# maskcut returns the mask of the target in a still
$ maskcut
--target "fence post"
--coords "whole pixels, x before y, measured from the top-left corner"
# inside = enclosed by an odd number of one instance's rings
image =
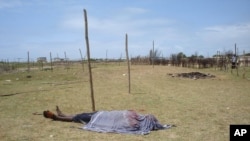
[[[27,62],[28,72],[30,72],[30,64],[29,51],[27,52],[28,58]]]
[[[238,62],[239,64],[238,57],[238,51],[236,47],[236,42],[235,44],[235,48],[236,62],[236,66],[237,76],[239,76],[238,69],[239,65]]]
[[[82,55],[81,49],[79,49],[80,54],[81,58],[81,62],[83,71],[84,73],[84,61]]]
[[[51,68],[51,72],[53,72],[53,66],[52,59],[52,55],[50,51],[50,62]]]
[[[65,58],[65,66],[67,70],[68,73],[69,67],[69,62],[67,57],[66,52],[64,52]]]
[[[128,89],[129,95],[131,91],[130,78],[130,65],[129,60],[128,47],[128,37],[126,33],[125,40],[125,46],[126,54],[128,69],[128,77],[129,91]]]
[[[153,42],[153,51],[152,58],[153,56],[152,61],[153,67],[154,69],[154,62],[155,58],[154,45],[154,39]]]
[[[243,72],[242,76],[244,80],[245,78],[246,71],[245,66],[246,64],[245,59],[246,61],[245,55],[245,51],[243,51]]]

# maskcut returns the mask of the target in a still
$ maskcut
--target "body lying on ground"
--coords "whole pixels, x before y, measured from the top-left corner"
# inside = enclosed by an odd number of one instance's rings
[[[84,113],[72,115],[66,115],[62,113],[58,106],[56,107],[57,115],[49,111],[44,111],[43,113],[44,117],[59,121],[74,122],[82,123],[86,124],[82,127],[82,129],[92,131],[108,133],[107,132],[121,133],[140,134],[144,135],[150,133],[150,131],[167,129],[173,126],[174,125],[163,125],[159,123],[159,122],[154,115],[149,114],[147,115],[143,115],[136,112],[132,110],[126,110],[100,111],[88,113]]]

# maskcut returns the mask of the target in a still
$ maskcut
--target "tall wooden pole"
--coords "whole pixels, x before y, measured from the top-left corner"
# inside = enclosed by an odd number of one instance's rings
[[[95,107],[94,92],[93,88],[92,73],[91,69],[90,56],[89,44],[88,33],[88,27],[87,16],[87,12],[84,8],[84,12],[85,28],[85,37],[86,43],[87,53],[88,63],[89,73],[90,85],[91,93],[92,107],[92,111],[95,111]]]
[[[129,60],[128,47],[128,37],[126,33],[125,40],[125,46],[126,54],[128,69],[128,80],[129,88],[128,92],[130,93],[131,91],[130,78],[130,65]]]

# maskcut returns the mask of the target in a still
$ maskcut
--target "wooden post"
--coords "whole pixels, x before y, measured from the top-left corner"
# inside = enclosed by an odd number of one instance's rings
[[[44,68],[43,62],[42,60],[41,62],[42,72],[43,70],[43,66]]]
[[[222,65],[221,54],[219,50],[219,63],[218,61],[220,70],[222,70]]]
[[[217,51],[216,62],[216,69],[214,70],[217,70],[219,65],[219,51]]]
[[[235,44],[235,69],[237,69],[237,62],[236,49],[236,42]]]
[[[130,78],[130,65],[129,60],[128,47],[128,37],[126,33],[125,40],[125,44],[126,56],[128,68],[128,77],[129,91],[128,89],[129,95],[131,91]]]
[[[245,51],[243,51],[243,72],[242,76],[244,80],[245,78],[246,71],[245,66],[246,62],[244,61],[246,60],[245,55]]]
[[[29,63],[27,63],[28,67],[27,65],[28,69],[28,72],[30,72],[30,62],[29,55],[29,51],[27,52],[28,58],[27,62]]]
[[[122,60],[122,53],[121,52],[119,63],[119,67]]]
[[[152,61],[153,67],[154,69],[154,61],[155,57],[154,46],[154,39],[153,42],[153,51],[152,58],[153,56]]]
[[[11,71],[11,69],[10,64],[8,58],[6,63],[7,67],[6,66],[7,70],[7,71]]]
[[[81,62],[83,71],[84,73],[84,61],[82,55],[81,49],[79,49],[80,54],[81,58]]]
[[[52,59],[52,55],[50,51],[50,62],[51,68],[51,72],[53,72],[53,68]]]
[[[235,49],[236,61],[236,65],[235,63],[236,66],[237,76],[239,76],[238,69],[239,65],[238,64],[238,58],[237,54],[238,54],[236,46],[236,42],[235,44]]]
[[[106,64],[107,66],[108,58],[108,50],[106,50]]]
[[[69,68],[69,61],[68,63],[66,52],[64,52],[65,58],[65,66],[68,72]]]
[[[231,63],[231,74],[233,74],[233,58],[235,57],[234,54],[233,55],[230,61]]]
[[[19,73],[20,62],[20,59],[22,58],[17,58],[18,60],[17,69]]]
[[[90,85],[91,93],[92,107],[92,111],[95,111],[95,107],[94,92],[93,88],[92,73],[91,69],[90,56],[89,44],[88,33],[88,27],[87,16],[87,12],[84,8],[84,12],[85,28],[85,37],[86,43],[87,53],[88,63],[89,73]]]

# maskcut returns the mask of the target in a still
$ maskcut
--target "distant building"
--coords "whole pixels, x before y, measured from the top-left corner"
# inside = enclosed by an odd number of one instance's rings
[[[55,63],[56,62],[63,62],[65,60],[62,58],[57,57],[53,59]]]
[[[47,58],[45,57],[38,57],[37,60],[37,62],[41,62],[46,63],[47,62]]]
[[[240,57],[239,55],[238,62],[241,67],[242,66],[250,66],[250,56],[245,56],[241,55]]]

